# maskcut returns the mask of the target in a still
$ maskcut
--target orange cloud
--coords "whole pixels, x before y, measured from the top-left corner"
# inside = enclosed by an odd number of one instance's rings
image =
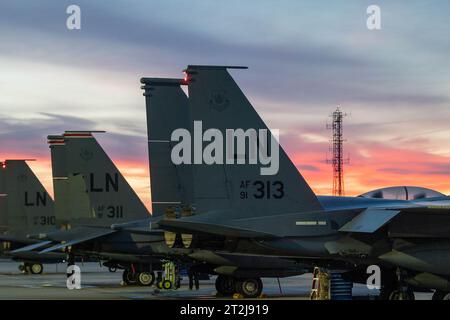
[[[430,188],[450,195],[450,157],[432,154],[418,150],[387,147],[380,144],[372,144],[348,145],[348,149],[351,156],[351,161],[349,165],[344,166],[344,175],[346,195],[357,195],[377,188],[396,185],[415,185]],[[309,152],[303,153],[299,151],[292,154],[291,159],[299,168],[302,174],[317,194],[330,194],[332,183],[332,170],[331,165],[325,163],[324,152]],[[301,169],[307,165],[312,166],[313,170]]]
[[[396,148],[374,143],[366,144],[362,143],[354,144],[349,143],[347,147],[348,151],[351,155],[351,163],[345,167],[345,185],[346,195],[357,195],[376,188],[398,185],[413,185],[427,187],[450,195],[450,156],[430,154],[419,149],[415,150]],[[316,194],[324,195],[331,194],[332,178],[332,171],[331,166],[325,162],[326,148],[324,143],[308,143],[302,145],[301,149],[297,150],[290,148],[289,156],[310,185]],[[114,162],[151,213],[151,203],[149,170],[147,161],[133,161],[118,159]],[[51,195],[53,193],[50,159],[43,156],[28,163]],[[27,159],[34,157],[31,155],[17,152],[7,153],[7,159]]]

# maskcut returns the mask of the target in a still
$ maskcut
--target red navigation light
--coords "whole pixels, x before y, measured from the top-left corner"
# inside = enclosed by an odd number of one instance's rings
[[[186,82],[187,83],[189,79],[188,77],[188,73],[186,71],[182,72],[184,73],[184,82]]]

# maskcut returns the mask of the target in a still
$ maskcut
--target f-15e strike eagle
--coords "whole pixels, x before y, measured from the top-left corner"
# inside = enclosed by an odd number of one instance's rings
[[[419,287],[436,290],[435,299],[444,296],[450,291],[450,198],[439,193],[426,198],[427,190],[421,189],[425,195],[403,200],[372,196],[360,197],[346,197],[316,196],[282,148],[279,152],[279,172],[270,176],[260,175],[263,164],[192,164],[194,214],[176,219],[162,219],[154,227],[191,236],[190,248],[208,248],[217,252],[228,252],[282,257],[347,270],[347,276],[355,282],[367,278],[366,267],[374,263],[382,268],[382,296],[397,299],[413,298],[412,289]],[[194,121],[201,121],[204,131],[211,129],[220,131],[225,136],[228,129],[242,129],[269,130],[228,72],[229,67],[211,66],[188,66],[186,71],[192,131]],[[220,101],[214,100],[219,95]]]

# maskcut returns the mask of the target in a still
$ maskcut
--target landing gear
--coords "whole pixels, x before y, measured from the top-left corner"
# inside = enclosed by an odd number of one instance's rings
[[[433,295],[432,298],[432,300],[450,300],[450,292],[436,290]]]
[[[382,289],[380,294],[380,298],[384,300],[415,300],[414,291],[410,288],[406,288],[397,289],[399,288],[395,288],[393,289]]]
[[[235,289],[237,293],[241,294],[246,298],[255,298],[259,296],[260,296],[261,292],[262,292],[263,284],[260,278],[248,278],[244,279],[236,279],[235,282]]]
[[[32,274],[42,274],[43,270],[43,265],[40,263],[34,263],[29,266],[29,269]]]
[[[109,272],[114,273],[117,271],[117,267],[113,267],[111,266],[109,267],[108,268]]]
[[[230,276],[220,275],[216,278],[215,285],[216,289],[219,294],[223,296],[230,296],[234,294],[235,292],[235,283],[234,278]]]
[[[136,274],[137,273],[131,272],[133,271],[129,269],[125,269],[123,272],[122,277],[123,281],[128,285],[133,285],[137,283]]]
[[[397,269],[394,277],[392,273],[389,281],[384,284],[380,291],[380,296],[378,297],[382,300],[415,300],[414,292],[411,288],[406,285],[403,279],[405,274],[399,269]]]
[[[32,274],[42,274],[43,270],[43,265],[40,263],[24,263],[18,266],[19,270],[23,273]]]
[[[261,279],[257,277],[253,278],[237,278],[230,276],[220,275],[216,278],[215,285],[217,293],[223,296],[230,296],[236,293],[240,295],[245,298],[256,298],[260,296],[262,292],[263,286]]]
[[[102,264],[108,268],[110,272],[115,272],[119,269],[123,269],[122,278],[122,284],[131,285],[148,286],[152,286],[156,280],[156,276],[154,270],[160,268],[160,265],[156,264],[137,263],[121,264],[116,261],[109,261]]]
[[[152,272],[138,272],[136,278],[137,283],[141,286],[150,286],[154,283],[155,279],[155,274]]]

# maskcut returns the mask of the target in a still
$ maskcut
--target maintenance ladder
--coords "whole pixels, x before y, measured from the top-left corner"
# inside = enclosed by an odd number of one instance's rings
[[[325,271],[318,267],[315,267],[313,272],[312,287],[310,297],[311,300],[352,300],[352,293],[353,283],[344,279],[342,276],[342,272],[336,271],[327,270]]]

